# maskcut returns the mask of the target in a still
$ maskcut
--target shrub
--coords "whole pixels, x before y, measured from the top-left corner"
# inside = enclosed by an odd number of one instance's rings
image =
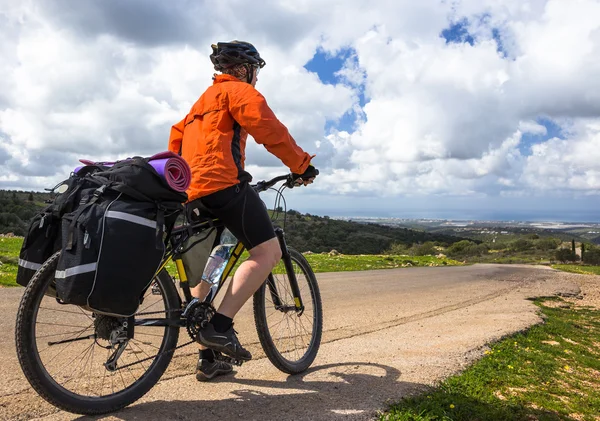
[[[465,257],[480,256],[488,253],[489,249],[485,244],[478,245],[471,241],[467,240],[463,240],[453,244],[446,250],[446,254],[451,257]]]
[[[600,248],[591,248],[586,250],[584,255],[583,256],[583,262],[587,264],[596,265],[600,265]]]
[[[555,256],[556,260],[560,261],[561,262],[575,262],[580,258],[572,250],[563,248],[556,251]]]
[[[389,248],[389,249],[385,251],[385,254],[396,255],[404,255],[408,254],[408,246],[402,243],[393,243]]]
[[[418,256],[434,255],[438,254],[438,251],[437,251],[433,242],[426,242],[422,244],[414,244],[410,250],[409,251],[411,255]]]
[[[543,238],[538,240],[535,244],[535,248],[544,251],[554,250],[560,245],[561,241],[557,239],[553,238]]]
[[[511,251],[520,252],[532,249],[534,244],[530,241],[523,239],[517,239],[511,243],[509,248]]]

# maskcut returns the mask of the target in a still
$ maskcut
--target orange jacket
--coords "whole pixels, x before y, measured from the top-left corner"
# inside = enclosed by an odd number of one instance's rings
[[[213,83],[192,107],[187,116],[181,121],[172,127],[169,142],[169,150],[181,154],[192,169],[192,181],[187,193],[190,201],[194,200],[244,181],[249,181],[253,178],[244,169],[246,140],[248,133],[260,144],[277,157],[294,173],[303,173],[307,168],[312,157],[298,146],[286,128],[276,117],[264,98],[253,86],[227,74],[215,76]]]

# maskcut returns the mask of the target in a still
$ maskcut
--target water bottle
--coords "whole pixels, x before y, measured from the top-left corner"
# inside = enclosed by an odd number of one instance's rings
[[[233,250],[237,243],[237,240],[229,230],[225,229],[221,235],[219,244],[212,250],[205,267],[201,279],[211,285],[211,291],[209,294],[209,298],[213,296],[217,288],[221,277]]]

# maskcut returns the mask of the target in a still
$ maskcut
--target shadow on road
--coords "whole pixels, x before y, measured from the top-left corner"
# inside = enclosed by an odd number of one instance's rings
[[[316,366],[301,375],[289,376],[283,381],[237,379],[231,377],[218,379],[214,383],[234,383],[240,387],[233,390],[234,397],[229,399],[208,401],[199,396],[198,401],[157,401],[135,405],[110,415],[115,418],[123,421],[143,420],[235,420],[286,420],[371,419],[377,415],[377,409],[385,410],[387,401],[395,402],[410,393],[424,389],[424,385],[398,381],[401,373],[397,369],[381,364],[359,362]],[[89,417],[80,417],[79,421],[103,418]]]
[[[232,392],[235,397],[221,400],[203,400],[202,395],[196,400],[157,401],[138,404],[107,416],[112,420],[132,421],[137,420],[330,420],[370,420],[379,418],[378,411],[388,409],[387,403],[396,403],[408,395],[427,391],[428,387],[422,384],[399,381],[400,373],[397,369],[380,364],[359,362],[316,366],[301,375],[289,376],[283,381],[253,380],[236,379],[232,377],[217,379],[214,383],[232,383],[238,386]],[[447,416],[457,420],[485,420],[489,421],[520,420],[575,421],[574,418],[517,404],[510,404],[499,400],[496,404],[482,401],[454,392],[437,401],[438,405],[431,405],[426,402],[421,406],[413,406],[414,413],[420,413],[423,409],[432,410],[441,418]],[[77,421],[105,419],[101,417],[79,417]]]

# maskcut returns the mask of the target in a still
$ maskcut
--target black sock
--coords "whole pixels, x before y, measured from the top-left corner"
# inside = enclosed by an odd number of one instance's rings
[[[204,349],[200,350],[200,358],[203,359],[207,360],[212,363],[215,359],[215,355],[213,350],[211,349]]]
[[[210,321],[214,328],[217,333],[223,333],[227,331],[232,325],[233,321],[232,319],[217,312],[213,316]]]

